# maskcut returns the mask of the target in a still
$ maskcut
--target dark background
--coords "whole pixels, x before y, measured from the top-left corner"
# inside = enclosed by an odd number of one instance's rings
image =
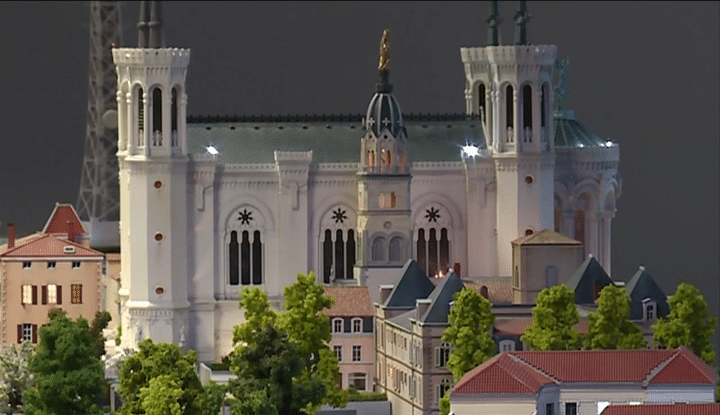
[[[560,58],[570,56],[569,97],[565,104],[590,131],[621,144],[622,191],[612,229],[612,278],[627,282],[642,264],[669,295],[681,281],[690,282],[701,288],[715,315],[719,312],[719,139],[719,40],[720,3],[712,2],[530,2],[529,41],[534,44],[557,44]],[[187,79],[189,115],[363,113],[376,83],[379,39],[384,28],[390,28],[391,80],[403,112],[464,113],[464,74],[459,54],[460,46],[484,46],[489,2],[363,2],[291,3],[165,2],[163,8],[167,45],[193,49]],[[88,83],[89,5],[85,2],[0,2],[0,221],[17,223],[19,236],[41,229],[56,202],[77,202],[84,146]],[[122,7],[125,46],[136,46],[139,3],[127,2]],[[513,20],[519,2],[500,2],[501,42],[512,43]]]

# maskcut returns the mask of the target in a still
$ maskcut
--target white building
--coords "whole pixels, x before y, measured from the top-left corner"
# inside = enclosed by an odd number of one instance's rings
[[[563,84],[555,93],[551,84],[556,65],[556,46],[527,44],[524,37],[524,12],[520,13],[516,45],[499,45],[491,38],[488,47],[460,48],[466,76],[466,114],[443,116],[403,115],[391,89],[387,67],[379,69],[380,79],[364,116],[237,117],[187,120],[185,84],[190,50],[165,47],[157,2],[146,2],[150,5],[140,22],[139,47],[112,50],[118,73],[121,259],[122,346],[132,346],[144,338],[179,343],[198,351],[200,360],[218,360],[232,349],[232,326],[244,319],[236,304],[243,286],[259,286],[279,305],[283,287],[294,281],[297,271],[315,270],[324,283],[367,285],[373,298],[381,285],[396,281],[405,262],[413,257],[430,276],[454,266],[465,277],[511,277],[511,240],[548,227],[585,242],[585,253],[593,253],[605,269],[610,269],[610,224],[621,188],[617,172],[619,148],[587,131],[568,110],[553,114],[556,94],[565,95]]]

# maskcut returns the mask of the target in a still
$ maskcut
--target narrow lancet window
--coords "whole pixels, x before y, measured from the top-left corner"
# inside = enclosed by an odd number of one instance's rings
[[[333,262],[333,252],[332,231],[328,229],[324,232],[325,238],[323,245],[323,279],[325,283],[331,283],[331,278]]]
[[[346,244],[347,248],[346,259],[346,278],[350,279],[353,278],[353,270],[355,263],[356,249],[354,232],[351,228],[347,233],[347,240]]]
[[[250,252],[249,231],[242,231],[242,238],[240,246],[241,255],[241,268],[240,266],[241,281],[242,285],[250,285]]]
[[[335,249],[335,277],[338,279],[345,279],[344,267],[343,266],[345,262],[344,259],[344,254],[345,248],[343,238],[343,232],[339,228],[336,232]]]
[[[229,257],[230,285],[239,285],[239,248],[237,231],[231,231],[231,238],[229,246]]]
[[[261,235],[260,231],[256,230],[253,235],[252,254],[252,279],[254,285],[258,285],[262,284],[262,250]]]

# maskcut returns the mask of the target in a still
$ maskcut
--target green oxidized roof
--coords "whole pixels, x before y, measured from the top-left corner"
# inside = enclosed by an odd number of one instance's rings
[[[574,118],[574,111],[568,110],[564,111],[556,112],[554,117],[555,123],[555,132],[554,143],[556,147],[569,147],[573,148],[594,147],[605,147],[607,142],[589,130]]]
[[[346,116],[323,116],[244,117],[232,119],[228,117],[200,118],[189,117],[187,129],[189,154],[206,154],[206,146],[212,144],[220,153],[217,158],[220,163],[274,163],[274,151],[313,151],[313,163],[328,163],[359,162],[361,138],[365,135],[361,125],[362,115]],[[464,115],[409,115],[404,117],[408,137],[409,157],[410,161],[461,161],[460,148],[468,143],[486,149],[480,121]]]

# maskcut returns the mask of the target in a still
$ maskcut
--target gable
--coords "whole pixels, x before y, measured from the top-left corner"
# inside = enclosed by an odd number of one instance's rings
[[[416,299],[426,299],[436,287],[427,276],[416,261],[411,259],[406,263],[401,272],[402,276],[391,292],[384,305],[386,308],[401,308],[414,309],[416,305]]]
[[[612,280],[599,263],[592,255],[589,255],[570,279],[566,285],[575,292],[575,304],[594,304],[596,297],[605,286],[613,284]]]
[[[85,231],[78,216],[71,204],[56,204],[42,232],[52,234],[62,233],[63,234],[68,234],[69,230],[69,222],[73,223],[75,233],[85,233]]]

